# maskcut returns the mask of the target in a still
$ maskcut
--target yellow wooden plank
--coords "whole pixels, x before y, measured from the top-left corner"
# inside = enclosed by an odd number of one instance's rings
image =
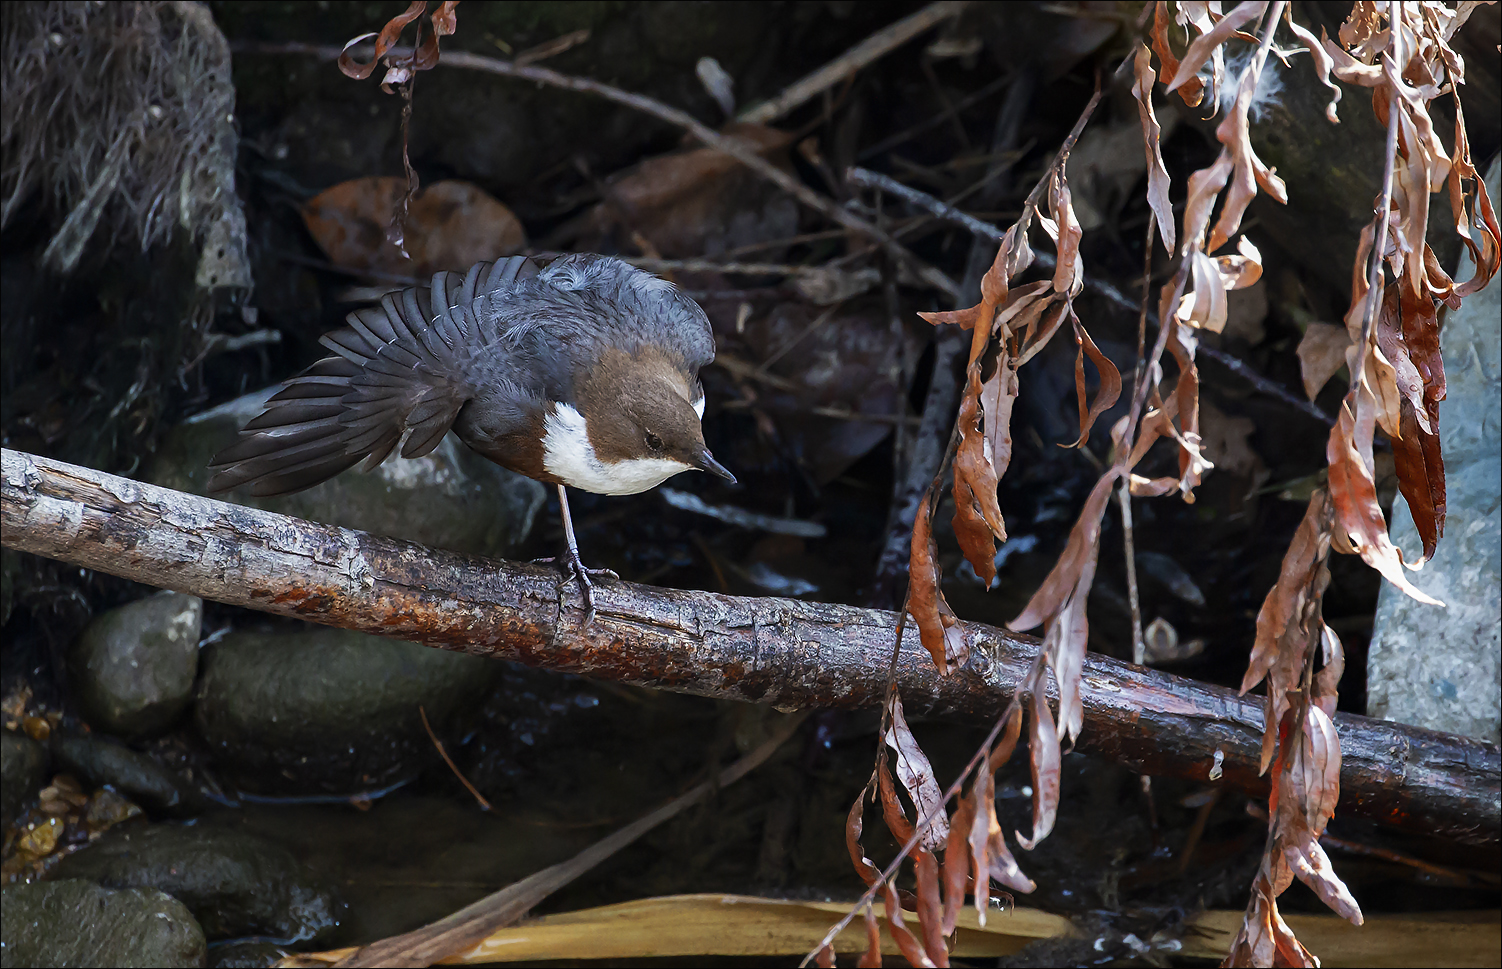
[[[549,959],[596,959],[685,956],[747,956],[799,954],[808,951],[847,909],[849,903],[781,900],[731,895],[706,894],[653,898],[538,918],[497,932],[472,950],[444,960],[444,964],[497,963]],[[1361,929],[1333,916],[1287,915],[1286,919],[1302,942],[1329,967],[1502,966],[1502,914],[1490,912],[1375,916]],[[961,957],[993,957],[1013,954],[1029,941],[1069,933],[1071,924],[1063,917],[1028,908],[989,912],[986,927],[981,929],[973,907],[963,910],[952,954]],[[1184,937],[1183,955],[1221,959],[1240,926],[1241,912],[1213,911],[1202,914]],[[835,941],[839,952],[861,952],[866,944],[864,922],[857,918]],[[897,952],[883,920],[883,952]],[[908,913],[908,925],[916,930],[916,919]]]

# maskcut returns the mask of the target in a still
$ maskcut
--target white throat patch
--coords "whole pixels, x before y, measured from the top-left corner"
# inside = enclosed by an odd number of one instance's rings
[[[543,441],[545,470],[558,478],[566,485],[597,494],[616,495],[636,494],[653,488],[674,475],[691,469],[690,465],[668,458],[636,458],[608,464],[599,460],[589,441],[585,418],[570,404],[558,404],[546,419]]]

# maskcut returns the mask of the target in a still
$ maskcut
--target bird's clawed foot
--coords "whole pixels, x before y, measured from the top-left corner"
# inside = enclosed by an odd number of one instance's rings
[[[611,569],[593,569],[585,567],[576,549],[569,549],[564,555],[533,560],[534,564],[558,564],[563,574],[557,585],[561,597],[563,590],[572,582],[578,582],[586,611],[584,625],[588,626],[594,621],[596,610],[593,595],[594,584],[591,577],[606,579],[619,580],[620,576]]]

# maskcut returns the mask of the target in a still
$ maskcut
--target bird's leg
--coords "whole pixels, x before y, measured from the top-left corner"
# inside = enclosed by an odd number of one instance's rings
[[[560,561],[564,575],[558,586],[560,591],[572,580],[578,580],[586,609],[585,626],[593,621],[596,612],[593,597],[593,583],[590,576],[619,579],[619,575],[608,569],[589,569],[584,566],[580,557],[564,485],[558,483],[557,487],[560,503],[560,511],[568,550],[564,556],[535,560],[539,562],[551,562]]]

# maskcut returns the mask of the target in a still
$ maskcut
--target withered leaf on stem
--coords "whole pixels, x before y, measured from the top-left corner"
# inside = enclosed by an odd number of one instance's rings
[[[893,690],[889,710],[889,726],[884,742],[896,753],[892,760],[894,769],[918,812],[920,822],[927,817],[933,818],[921,842],[922,846],[932,851],[942,846],[948,836],[948,823],[944,808],[944,797],[936,779],[931,764],[913,735],[904,717],[900,696]]]
[[[1349,402],[1344,402],[1327,446],[1330,493],[1336,512],[1336,525],[1365,562],[1414,599],[1432,605],[1444,605],[1411,585],[1404,573],[1400,552],[1391,542],[1381,508],[1378,504],[1373,474],[1356,447],[1355,420]]]
[[[911,965],[935,969],[935,964],[928,956],[924,948],[906,927],[903,917],[901,903],[890,881],[886,881],[882,887],[885,912],[888,922],[888,928],[902,955]]]
[[[853,803],[847,816],[846,833],[847,849],[854,867],[864,882],[869,886],[875,884],[880,877],[880,873],[870,859],[865,856],[860,840],[863,830],[863,813],[865,801],[872,792],[872,785],[868,782],[867,786],[863,788]]]
[[[1169,27],[1172,21],[1165,0],[1156,0],[1151,34],[1152,49],[1159,56],[1162,82],[1167,85],[1179,77],[1181,69],[1180,61],[1173,51],[1168,36]],[[1204,93],[1204,85],[1192,69],[1181,84],[1177,85],[1179,95],[1187,106],[1194,107],[1201,103]],[[1170,221],[1159,224],[1171,225]]]
[[[940,893],[938,863],[931,851],[920,847],[915,849],[913,854],[916,882],[917,913],[925,951],[936,966],[945,967],[949,965],[945,934],[942,930],[942,903]]]
[[[858,967],[876,969],[882,966],[880,927],[873,906],[868,904],[865,909],[864,920],[867,936],[867,946],[858,963]]]
[[[963,628],[944,597],[941,588],[942,576],[937,559],[937,547],[931,531],[931,485],[916,513],[911,541],[909,574],[910,582],[909,611],[918,625],[922,645],[928,650],[941,674],[947,673],[950,662],[962,665],[969,657],[969,644]]]
[[[1351,339],[1345,327],[1312,321],[1307,327],[1296,351],[1300,364],[1302,382],[1308,398],[1312,401],[1328,381],[1345,365],[1346,351],[1351,345]]]
[[[1171,255],[1175,249],[1176,229],[1169,193],[1170,181],[1161,153],[1161,131],[1152,103],[1152,87],[1156,78],[1151,65],[1151,53],[1146,46],[1140,44],[1134,60],[1135,81],[1132,92],[1137,101],[1147,157],[1148,184],[1147,199],[1159,230],[1159,234],[1166,251]],[[1155,34],[1157,20],[1161,15],[1161,10],[1155,14]]]
[[[979,382],[978,367],[970,369],[957,420],[961,435],[953,465],[953,492],[955,511],[952,522],[958,544],[972,567],[988,588],[995,575],[995,540],[1005,541],[1006,533],[997,496],[999,474],[990,457],[987,439],[981,425],[983,385]]]
[[[1267,6],[1266,0],[1243,0],[1210,29],[1202,33],[1191,42],[1179,64],[1174,70],[1172,79],[1166,79],[1166,92],[1171,93],[1190,83],[1207,60],[1219,50],[1221,44],[1236,34],[1241,26],[1261,15]],[[1216,76],[1215,81],[1218,87],[1220,78]]]
[[[1020,832],[1016,832],[1017,841],[1024,849],[1031,850],[1051,833],[1058,807],[1061,764],[1060,742],[1046,694],[1042,665],[1036,667],[1029,684],[1032,711],[1030,743],[1030,761],[1034,791],[1033,806],[1033,832],[1031,838],[1024,837]]]
[[[1082,447],[1088,440],[1090,431],[1100,414],[1115,404],[1119,398],[1122,386],[1120,371],[1098,348],[1073,312],[1072,307],[1068,310],[1073,326],[1078,349],[1075,371],[1075,378],[1080,420],[1080,437],[1070,447]],[[1087,355],[1099,374],[1099,386],[1094,401],[1086,408],[1087,389],[1085,379],[1084,362]]]
[[[1445,473],[1439,436],[1424,429],[1418,422],[1413,406],[1406,400],[1401,404],[1402,437],[1392,441],[1395,467],[1400,487],[1422,542],[1422,552],[1417,566],[1432,558],[1444,528],[1447,506]]]

